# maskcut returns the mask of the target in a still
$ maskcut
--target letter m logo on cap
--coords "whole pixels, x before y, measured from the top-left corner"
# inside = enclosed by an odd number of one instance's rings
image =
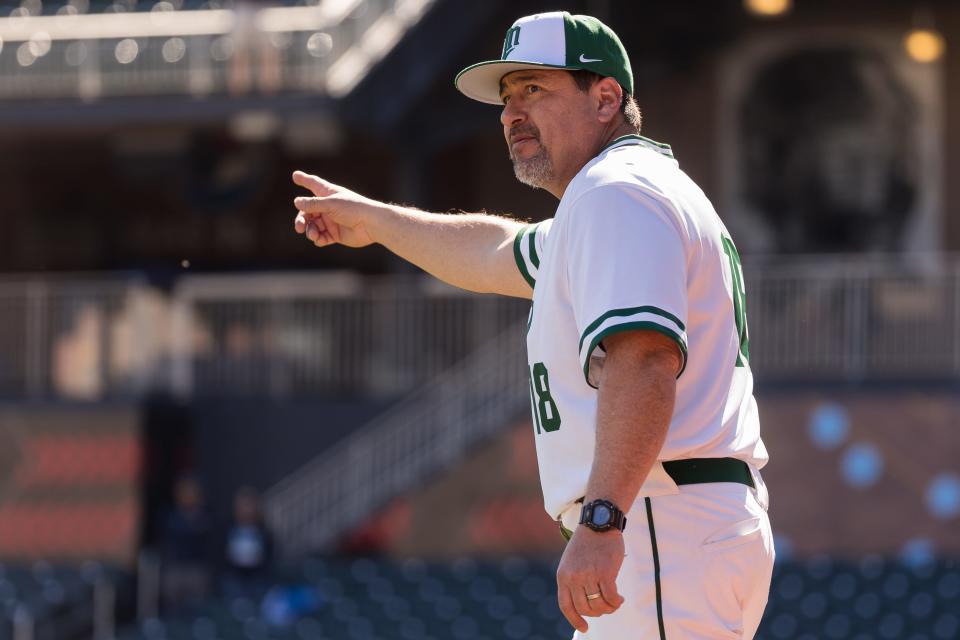
[[[505,37],[501,59],[506,59],[515,47],[519,46],[520,27],[515,25],[508,30]]]

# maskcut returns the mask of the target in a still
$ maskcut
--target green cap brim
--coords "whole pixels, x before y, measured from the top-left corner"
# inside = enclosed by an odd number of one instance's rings
[[[559,66],[536,62],[507,60],[493,60],[478,63],[463,69],[456,77],[454,82],[457,89],[466,96],[472,99],[489,104],[503,105],[500,95],[500,81],[506,74],[516,71],[532,69],[550,69],[573,70],[579,67]]]

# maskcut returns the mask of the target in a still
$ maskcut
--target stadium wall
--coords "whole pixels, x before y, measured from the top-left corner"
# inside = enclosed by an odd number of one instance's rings
[[[960,442],[954,435],[960,420],[960,401],[953,390],[831,390],[796,388],[760,391],[758,398],[764,440],[772,457],[763,473],[771,495],[771,519],[782,559],[830,554],[854,558],[869,554],[895,556],[919,548],[949,557],[960,554],[960,541],[954,533],[960,513]],[[530,421],[522,420],[421,490],[399,497],[365,526],[343,540],[345,548],[385,551],[396,556],[453,557],[473,553],[495,555],[507,553],[556,554],[564,546],[554,524],[543,511]]]
[[[142,514],[140,483],[143,466],[140,412],[136,405],[5,405],[0,408],[0,560],[44,559],[77,561],[94,558],[128,566],[137,555]]]

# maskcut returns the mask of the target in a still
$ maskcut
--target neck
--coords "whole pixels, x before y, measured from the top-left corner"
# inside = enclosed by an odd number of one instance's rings
[[[610,144],[616,139],[626,135],[638,134],[638,131],[625,122],[622,122],[605,134],[599,146],[595,152],[594,157],[599,154],[599,152]]]
[[[586,164],[598,155],[607,146],[616,139],[625,135],[636,134],[636,130],[624,121],[611,123],[606,127],[600,130],[598,135],[593,144],[588,156],[579,163],[571,174],[544,188],[558,199],[562,199],[567,187],[572,180]]]

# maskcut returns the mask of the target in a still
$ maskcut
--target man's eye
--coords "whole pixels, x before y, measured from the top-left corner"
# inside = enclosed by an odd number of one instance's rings
[[[506,96],[502,96],[502,101],[505,106],[509,101],[510,100],[510,96],[508,95],[504,95]]]
[[[534,85],[528,85],[526,88],[526,92],[529,93],[534,93],[539,91],[540,89],[538,86]]]

